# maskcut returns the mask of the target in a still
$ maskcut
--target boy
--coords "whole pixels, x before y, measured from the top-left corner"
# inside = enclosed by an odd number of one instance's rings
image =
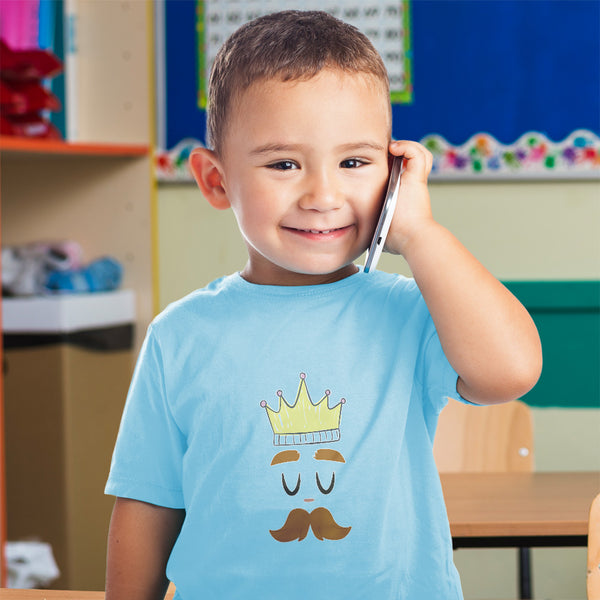
[[[534,386],[542,365],[537,330],[523,307],[431,215],[427,186],[432,157],[415,142],[392,141],[388,80],[384,65],[368,40],[355,29],[323,13],[288,11],[260,18],[236,31],[221,49],[211,73],[208,128],[212,150],[197,149],[189,162],[203,195],[217,209],[232,208],[248,249],[248,261],[241,273],[222,278],[169,307],[151,325],[135,371],[106,491],[117,496],[109,537],[107,600],[161,599],[169,579],[175,583],[180,600],[280,598],[451,600],[462,598],[432,445],[437,416],[450,395],[483,405],[517,398]],[[401,194],[385,249],[404,256],[413,271],[414,280],[379,272],[365,273],[353,264],[370,243],[386,185],[389,153],[406,157]]]

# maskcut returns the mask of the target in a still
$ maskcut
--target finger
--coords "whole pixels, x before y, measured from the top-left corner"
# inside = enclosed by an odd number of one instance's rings
[[[425,149],[427,162],[427,171],[428,175],[431,171],[433,166],[433,154],[427,149]]]
[[[424,146],[417,142],[406,140],[399,140],[390,142],[389,151],[393,156],[403,156],[406,160],[405,167],[408,172],[420,177],[426,179],[432,168],[433,156]]]

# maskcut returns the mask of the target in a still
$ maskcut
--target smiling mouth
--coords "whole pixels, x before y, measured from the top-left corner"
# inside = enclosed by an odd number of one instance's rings
[[[347,230],[350,226],[346,226],[342,227],[322,230],[314,229],[305,229],[290,227],[284,227],[284,229],[294,232],[317,235],[328,235]]]

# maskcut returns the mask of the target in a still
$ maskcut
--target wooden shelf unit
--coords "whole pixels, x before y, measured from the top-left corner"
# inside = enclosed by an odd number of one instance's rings
[[[3,247],[37,241],[75,240],[83,247],[85,262],[108,255],[120,261],[124,268],[123,287],[134,290],[136,298],[136,329],[134,353],[139,349],[147,326],[154,314],[156,304],[154,278],[155,187],[152,162],[152,2],[148,0],[109,2],[105,0],[77,0],[77,42],[79,66],[77,73],[77,140],[69,141],[0,137],[0,165],[1,240]],[[5,398],[0,398],[0,549],[5,541],[7,520],[6,499],[2,494],[4,483],[4,432],[2,420]],[[86,589],[75,577],[72,581],[80,588]],[[0,391],[5,388],[0,378]]]
[[[155,308],[153,273],[154,204],[156,191],[152,173],[153,22],[153,6],[151,0],[124,0],[116,3],[103,0],[75,0],[77,61],[75,90],[78,139],[69,141],[0,137],[2,244],[7,245],[44,240],[73,239],[82,245],[86,261],[105,255],[113,256],[124,264],[124,286],[136,290],[138,319],[136,349]]]

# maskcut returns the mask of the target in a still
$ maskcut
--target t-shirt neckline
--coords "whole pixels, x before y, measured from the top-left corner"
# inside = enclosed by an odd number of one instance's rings
[[[266,295],[284,297],[292,297],[323,296],[338,292],[340,290],[360,285],[364,278],[368,276],[360,266],[359,270],[355,273],[337,281],[330,283],[295,286],[286,286],[258,284],[250,282],[243,278],[240,272],[236,272],[228,277],[230,285],[246,293],[253,295]]]

